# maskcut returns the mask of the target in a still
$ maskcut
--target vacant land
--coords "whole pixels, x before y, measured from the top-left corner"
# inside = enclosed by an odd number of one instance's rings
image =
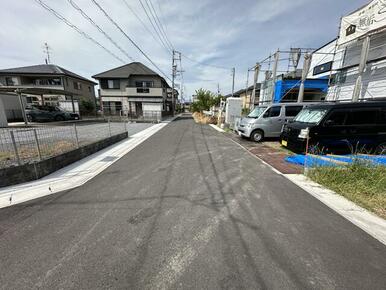
[[[334,167],[320,167],[310,170],[309,177],[316,182],[344,196],[354,202],[384,218],[386,218],[386,166],[368,166],[367,164],[355,163],[342,168]]]

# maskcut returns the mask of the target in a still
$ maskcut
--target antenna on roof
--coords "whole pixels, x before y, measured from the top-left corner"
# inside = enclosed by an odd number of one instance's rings
[[[47,42],[45,42],[44,45],[44,52],[46,55],[45,62],[46,64],[50,64],[51,63],[50,56],[50,52],[51,48],[49,47]]]

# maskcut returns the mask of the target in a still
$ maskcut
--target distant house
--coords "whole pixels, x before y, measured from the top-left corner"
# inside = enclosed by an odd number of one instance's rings
[[[247,88],[248,89],[243,89],[239,90],[236,92],[234,94],[235,97],[240,97],[242,100],[242,107],[243,109],[247,109],[251,108],[252,95],[254,86],[252,85]],[[256,88],[254,104],[252,105],[257,105],[259,104],[260,86],[261,85],[259,82],[257,85],[256,83]]]
[[[89,102],[95,107],[96,100],[94,87],[96,83],[59,66],[51,64],[38,65],[6,69],[0,70],[0,92],[7,117],[10,120],[22,118],[21,107],[14,90],[20,90],[23,95],[24,106],[36,104],[43,105],[63,106],[70,111],[78,111],[82,100]],[[82,106],[80,108],[82,111]]]
[[[172,90],[164,78],[146,66],[139,62],[133,62],[92,76],[99,81],[100,89],[99,94],[104,114],[136,116],[155,115],[160,117],[164,114],[170,113],[172,109]],[[175,92],[175,98],[177,98],[176,90]]]

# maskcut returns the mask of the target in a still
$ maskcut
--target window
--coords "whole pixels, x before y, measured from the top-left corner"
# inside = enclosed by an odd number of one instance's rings
[[[8,86],[14,86],[18,85],[18,81],[17,77],[6,77],[5,79],[7,87]]]
[[[61,79],[59,78],[52,78],[54,79],[48,78],[45,78],[41,79],[37,79],[33,82],[37,85],[46,86],[52,86],[61,85]]]
[[[80,82],[74,82],[76,81],[73,82],[74,88],[74,89],[79,90],[83,89],[82,88],[82,86]]]
[[[137,93],[150,93],[150,92],[149,88],[144,88],[138,87],[137,89]]]
[[[153,82],[151,81],[137,81],[136,80],[135,85],[138,89],[138,87],[148,88],[153,87]]]
[[[347,111],[333,111],[328,118],[325,123],[325,125],[332,126],[340,126],[345,124],[345,122],[347,115]]]
[[[246,117],[251,118],[256,118],[260,117],[260,115],[268,108],[266,107],[262,107],[258,106],[260,107],[255,107],[253,111]]]
[[[321,121],[327,112],[327,109],[304,109],[295,117],[294,121],[296,122],[305,123],[315,124]]]
[[[271,107],[268,111],[265,112],[264,117],[264,118],[271,117],[278,117],[280,115],[281,107],[282,106],[273,106],[275,107]]]
[[[91,92],[91,86],[88,86],[88,91]]]
[[[354,110],[350,112],[349,112],[346,125],[359,125],[372,124],[376,124],[376,119],[378,110],[374,109],[365,110],[361,109],[363,110]]]
[[[386,124],[386,109],[384,109],[380,111],[379,119],[379,123],[382,124]]]
[[[320,74],[331,71],[333,62],[331,61],[332,62],[328,62],[314,67],[313,72],[313,74],[314,76]]]
[[[303,107],[301,106],[286,106],[285,109],[285,115],[288,117],[294,117],[301,111]]]
[[[120,80],[118,79],[114,79],[116,80],[107,80],[107,88],[110,89],[120,89]]]

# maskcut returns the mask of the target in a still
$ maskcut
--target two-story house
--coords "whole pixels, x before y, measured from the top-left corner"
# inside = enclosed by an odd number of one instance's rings
[[[99,95],[102,107],[105,114],[117,115],[142,116],[151,115],[161,117],[162,114],[170,112],[172,108],[171,93],[171,89],[165,79],[151,69],[139,62],[133,62],[92,76],[99,81],[100,88]]]
[[[82,105],[83,101],[91,103],[95,108],[96,102],[95,91],[94,87],[96,83],[59,66],[51,64],[38,65],[0,70],[0,91],[3,102],[6,109],[10,107],[17,110],[22,110],[18,105],[18,101],[14,90],[19,89],[23,92],[24,100],[26,106],[34,104],[45,105],[53,105],[57,106],[61,103],[71,110],[75,111],[74,103],[80,106],[80,110],[82,114]]]

